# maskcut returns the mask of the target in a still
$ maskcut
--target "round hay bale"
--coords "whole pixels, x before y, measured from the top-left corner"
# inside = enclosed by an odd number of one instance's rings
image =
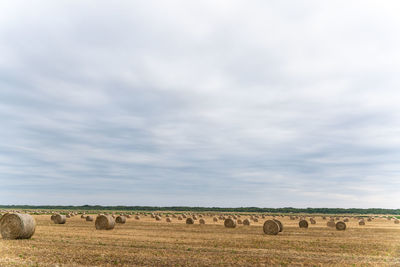
[[[213,222],[218,222],[218,218],[217,217],[213,217]]]
[[[28,214],[12,213],[7,213],[1,217],[0,224],[0,229],[3,239],[28,239],[32,237],[35,232],[36,225],[36,221],[32,216]]]
[[[360,226],[364,226],[365,225],[365,221],[364,220],[360,220],[359,223]]]
[[[140,220],[140,216],[138,215],[136,215],[135,218],[136,220]]]
[[[316,224],[316,223],[315,219],[311,218],[310,219],[310,223],[312,224]]]
[[[66,216],[64,215],[58,214],[53,215],[52,218],[54,215],[53,221],[56,224],[65,224],[66,222]]]
[[[184,218],[182,216],[178,216],[178,220],[182,220]]]
[[[400,222],[398,219],[395,219],[394,222],[395,224],[399,224]]]
[[[308,222],[305,220],[300,220],[299,222],[299,226],[300,228],[304,228],[307,229],[308,227]]]
[[[327,222],[327,226],[330,227],[336,227],[336,226],[335,222],[330,220],[330,221]]]
[[[189,217],[189,218],[186,219],[186,224],[194,224],[194,220],[193,219]]]
[[[336,226],[336,229],[340,231],[342,231],[346,230],[346,223],[342,222],[343,221],[338,221],[335,226]]]
[[[167,217],[166,220],[166,222],[170,223],[171,222],[172,222],[171,218]]]
[[[51,221],[53,221],[53,223],[56,216],[56,214],[52,214],[54,215],[51,215]]]
[[[156,221],[161,221],[161,217],[157,215],[155,217]]]
[[[283,231],[283,224],[281,223],[282,222],[276,219],[273,219],[273,221],[275,221],[278,225],[280,230],[278,231],[281,232]]]
[[[243,225],[249,226],[251,224],[249,219],[245,219],[244,221],[243,219]]]
[[[83,213],[81,216],[82,219],[85,219],[86,217],[85,213],[84,215]]]
[[[199,221],[200,224],[205,224],[205,221],[202,217]]]
[[[264,222],[263,229],[264,233],[270,235],[276,235],[280,232],[280,228],[277,222],[273,220],[268,220]]]
[[[347,222],[349,222],[349,220],[350,219],[346,218],[342,221]]]
[[[117,216],[116,220],[115,218],[116,223],[123,224],[127,223],[126,222],[126,217],[124,216]]]
[[[97,230],[110,230],[114,228],[115,226],[115,222],[114,218],[110,215],[98,215],[95,222],[95,226]]]
[[[86,219],[86,221],[94,221],[94,218],[91,216],[87,216]]]
[[[243,224],[243,221],[240,219],[238,219],[237,222],[237,224]]]
[[[225,218],[224,225],[226,228],[235,228],[236,226],[236,222],[235,220],[231,218],[227,218],[226,220]]]

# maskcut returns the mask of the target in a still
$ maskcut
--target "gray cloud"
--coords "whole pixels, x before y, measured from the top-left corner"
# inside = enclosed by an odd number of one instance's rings
[[[279,1],[203,1],[199,3],[180,1],[76,1],[1,1],[0,6],[0,166],[0,202],[7,204],[79,204],[168,205],[293,207],[379,207],[398,208],[400,128],[399,83],[400,57],[397,31],[400,21],[396,11],[399,4],[393,1],[384,6],[375,1],[338,1],[331,3],[316,1],[296,1],[289,4]]]

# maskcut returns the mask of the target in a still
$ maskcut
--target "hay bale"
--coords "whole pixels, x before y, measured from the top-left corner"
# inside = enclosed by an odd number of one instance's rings
[[[178,216],[178,220],[182,220],[184,218],[182,216]]]
[[[166,222],[170,223],[171,222],[172,222],[171,218],[167,217],[166,218]]]
[[[365,221],[364,220],[360,220],[359,223],[360,226],[364,226],[365,225]]]
[[[226,220],[225,218],[224,225],[227,228],[235,228],[237,224],[235,220],[231,218],[227,218]]]
[[[249,226],[250,224],[250,220],[249,219],[245,219],[244,221],[243,219],[243,225]]]
[[[136,215],[135,218],[136,220],[140,220],[140,216],[138,215]]]
[[[327,223],[327,226],[330,227],[336,227],[336,225],[334,221],[329,220]]]
[[[349,222],[349,220],[350,219],[346,218],[342,221],[347,222]]]
[[[110,215],[98,215],[95,222],[95,226],[97,230],[112,230],[115,226],[115,222],[114,218]]]
[[[0,229],[3,239],[28,239],[32,237],[35,232],[36,225],[36,221],[32,216],[28,214],[12,213],[7,213],[2,216],[0,222]]]
[[[126,217],[124,216],[117,216],[116,220],[115,218],[116,223],[123,224],[127,223],[126,222]]]
[[[217,217],[213,217],[213,222],[218,222],[218,218]]]
[[[315,219],[311,218],[310,219],[310,223],[312,224],[316,224],[316,223]]]
[[[82,214],[81,217],[82,219],[86,219],[86,215],[84,214]]]
[[[238,219],[237,222],[237,224],[243,224],[243,221],[240,219]]]
[[[395,219],[394,222],[395,224],[399,224],[400,222],[398,219]]]
[[[193,219],[189,217],[189,218],[186,219],[186,224],[194,224],[194,220]]]
[[[283,231],[283,225],[280,220],[274,219],[272,220],[275,221],[278,225],[280,230],[278,231],[281,232]]]
[[[199,221],[200,224],[205,224],[205,221],[202,217]]]
[[[54,215],[53,221],[56,224],[65,224],[66,222],[66,216],[64,215],[58,214],[53,215],[52,218]]]
[[[53,214],[52,216],[51,214],[51,221],[53,221],[53,223],[56,215],[57,214]]]
[[[345,222],[339,221],[338,221],[335,226],[337,230],[342,231],[346,230],[346,226]]]
[[[264,233],[270,235],[276,235],[280,232],[280,228],[278,223],[276,221],[272,220],[268,220],[264,222],[263,229]]]
[[[86,221],[94,221],[94,220],[93,216],[87,216],[86,219]]]
[[[308,222],[305,220],[300,220],[299,222],[299,226],[300,228],[304,228],[307,229],[308,227]]]

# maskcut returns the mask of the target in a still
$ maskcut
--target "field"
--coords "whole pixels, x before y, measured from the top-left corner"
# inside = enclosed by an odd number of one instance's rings
[[[275,236],[265,235],[262,229],[263,222],[271,216],[253,223],[249,226],[238,225],[235,229],[225,228],[222,220],[214,223],[211,216],[205,216],[206,224],[201,226],[198,221],[193,225],[186,225],[184,220],[180,221],[173,217],[171,223],[167,223],[164,215],[160,222],[149,216],[141,216],[141,220],[136,220],[132,217],[124,224],[117,224],[113,230],[106,231],[96,230],[93,222],[88,222],[78,216],[68,218],[65,225],[54,224],[50,219],[50,215],[34,215],[37,225],[35,235],[29,240],[0,240],[0,266],[133,266],[137,265],[156,266],[265,266],[273,265],[300,266],[400,266],[400,225],[383,218],[376,218],[364,226],[359,226],[357,218],[350,218],[346,232],[326,227],[326,221],[319,216],[315,217],[317,223],[306,229],[299,229],[298,220],[290,220],[288,216],[279,218],[284,226],[284,231]],[[241,219],[249,217],[242,214]]]

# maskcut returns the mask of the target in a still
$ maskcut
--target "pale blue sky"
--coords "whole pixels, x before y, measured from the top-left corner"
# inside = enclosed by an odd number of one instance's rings
[[[400,176],[400,4],[396,1],[116,1],[10,1],[0,1],[0,204],[52,204],[153,205],[295,207],[369,207],[400,208]]]

